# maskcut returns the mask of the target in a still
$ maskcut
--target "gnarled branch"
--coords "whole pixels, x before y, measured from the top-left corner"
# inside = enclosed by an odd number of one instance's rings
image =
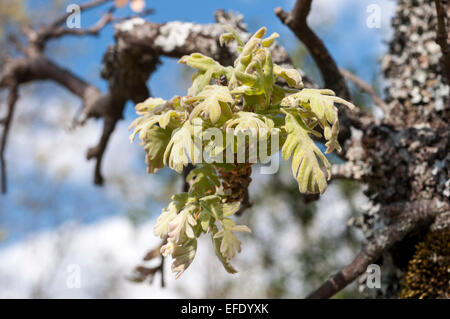
[[[446,22],[448,18],[449,11],[446,12],[444,5],[441,0],[434,0],[436,8],[438,21],[437,26],[438,30],[437,31],[437,36],[436,41],[439,45],[441,47],[443,64],[444,72],[443,72],[447,80],[447,82],[450,86],[450,50],[448,40],[449,35],[446,29]]]
[[[7,189],[6,178],[6,163],[4,155],[9,131],[15,107],[18,97],[18,84],[14,81],[9,84],[9,91],[7,105],[8,103],[8,109],[5,118],[1,120],[1,124],[3,125],[3,129],[1,138],[0,143],[0,155],[1,177],[1,189],[2,193],[6,193]]]
[[[435,200],[422,200],[410,203],[402,203],[394,204],[386,208],[386,213],[390,215],[396,215],[396,219],[392,223],[377,231],[374,234],[363,246],[360,252],[352,262],[330,278],[319,288],[308,296],[309,299],[326,299],[331,297],[343,289],[349,284],[366,271],[368,265],[375,263],[378,258],[388,249],[396,243],[402,240],[408,234],[420,226],[431,222],[436,215],[449,209],[449,205]]]
[[[292,30],[299,40],[303,42],[308,49],[320,71],[326,87],[333,90],[338,95],[346,99],[350,99],[351,96],[344,78],[340,72],[335,61],[331,55],[323,42],[309,26],[307,22],[307,18],[311,9],[312,0],[298,0],[295,5],[294,9],[290,12],[286,12],[279,7],[274,10],[279,19]]]

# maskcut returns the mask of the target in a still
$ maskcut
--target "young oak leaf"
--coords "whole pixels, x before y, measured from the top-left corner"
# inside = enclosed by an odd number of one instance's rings
[[[275,75],[284,79],[290,87],[299,89],[303,88],[303,84],[301,76],[299,72],[295,69],[290,69],[284,68],[278,65],[274,64],[273,71]]]
[[[168,110],[160,114],[155,114],[149,113],[142,116],[133,121],[129,127],[129,129],[134,127],[134,131],[129,138],[132,143],[136,136],[139,132],[139,138],[143,141],[146,139],[147,132],[150,128],[156,124],[160,127],[164,129],[170,127],[173,129],[181,125],[186,119],[186,113],[184,112],[173,110]]]
[[[141,114],[140,115],[151,112],[151,113],[156,114],[165,108],[167,101],[161,98],[155,98],[151,97],[142,102],[137,104],[135,107],[137,114]]]
[[[237,138],[236,141],[232,141],[237,145],[233,149],[242,150],[242,147],[246,147],[251,148],[252,152],[256,152],[258,148],[258,143],[261,148],[261,142],[266,141],[274,130],[278,130],[275,125],[272,119],[263,115],[252,112],[239,111],[238,113],[235,113],[231,119],[224,123],[224,127],[227,131],[233,129],[234,134]],[[249,141],[247,144],[245,136],[249,135]],[[231,147],[230,141],[228,141],[227,147]]]
[[[201,71],[205,72],[211,69],[221,70],[226,68],[222,66],[222,65],[213,59],[202,54],[198,53],[193,53],[190,55],[186,55],[179,59],[178,63],[184,64]]]
[[[238,44],[238,50],[242,50],[242,48],[245,44],[244,42],[234,28],[229,25],[224,25],[224,28],[228,30],[230,32],[222,34],[219,38],[220,45],[222,46],[225,44],[229,44],[232,40],[236,40]]]
[[[222,220],[226,217],[231,216],[239,210],[240,205],[239,201],[228,203],[222,202],[221,196],[215,195],[209,195],[203,197],[199,199],[201,205],[204,210],[217,220]]]
[[[341,98],[335,96],[334,92],[331,90],[315,89],[302,89],[300,92],[286,96],[281,103],[282,106],[293,107],[301,107],[313,113],[317,118],[324,131],[324,136],[329,142],[326,144],[327,148],[326,152],[329,153],[335,149],[340,150],[340,146],[337,140],[338,132],[339,129],[337,109],[334,103],[338,103],[343,104],[352,109],[355,107],[352,103],[348,102]]]
[[[211,58],[203,55],[199,53],[192,53],[194,54],[184,56],[177,62],[179,63],[187,65],[198,70],[198,72],[194,74],[192,86],[189,88],[188,93],[191,96],[195,96],[205,88],[210,82],[212,78],[217,78],[223,75],[227,75],[228,79],[231,75],[232,67],[225,67]]]
[[[253,130],[257,132],[264,131],[268,133],[270,129],[274,128],[274,124],[273,120],[263,115],[258,114],[251,112],[239,111],[232,116],[234,117],[230,119],[223,125],[227,129],[233,129],[237,132],[244,132],[248,130]]]
[[[147,169],[148,173],[156,173],[160,169],[164,167],[164,153],[170,140],[171,136],[171,131],[165,130],[158,126],[153,126],[147,130],[147,134],[145,138],[145,145],[144,149],[146,152],[146,157]]]
[[[202,166],[192,169],[190,173],[186,176],[186,182],[191,182],[191,187],[190,185],[189,193],[195,194],[201,196],[211,193],[215,193],[216,187],[220,187],[220,182],[217,173],[215,169],[212,165],[202,165]]]
[[[215,239],[222,238],[220,248],[220,252],[224,258],[228,259],[232,259],[235,255],[236,251],[241,253],[241,243],[240,241],[233,232],[251,232],[247,226],[243,225],[236,225],[231,219],[227,219],[222,220],[222,229],[215,234],[214,237]]]
[[[168,223],[168,241],[174,242],[176,245],[187,238],[191,239],[195,238],[193,227],[197,224],[197,222],[193,215],[199,208],[198,206],[192,203],[188,204]]]
[[[172,264],[172,272],[176,273],[175,278],[179,278],[190,265],[193,261],[195,257],[197,249],[197,239],[191,239],[186,241],[181,245],[176,245],[172,252],[172,256],[174,260]]]
[[[267,109],[270,103],[270,95],[272,94],[274,83],[273,64],[270,52],[267,48],[260,48],[252,54],[250,63],[246,67],[244,71],[236,69],[233,75],[240,85],[240,86],[232,90],[232,94],[256,95],[260,96],[259,103],[257,103],[255,109]]]
[[[261,45],[262,43],[262,46],[267,48],[270,47],[274,43],[275,39],[279,38],[280,35],[276,32],[274,32],[268,37],[262,40]]]
[[[183,125],[183,126],[175,130],[174,131],[170,140],[164,153],[164,165],[168,166],[179,173],[183,172],[182,171],[184,166],[187,166],[189,162],[196,163],[196,158],[195,156],[197,152],[196,149],[202,146],[195,142],[194,130],[194,126],[187,120]]]
[[[168,235],[169,229],[169,225],[175,218],[180,210],[186,205],[188,198],[188,193],[183,193],[172,196],[172,200],[166,208],[164,208],[161,214],[158,218],[154,226],[154,234],[158,237],[163,238]]]
[[[237,270],[231,265],[230,260],[229,258],[225,258],[220,251],[220,249],[223,239],[223,237],[216,238],[214,234],[217,234],[219,230],[218,230],[217,226],[214,225],[212,226],[211,237],[215,253],[217,257],[222,264],[224,268],[227,272],[232,274],[237,273]]]
[[[224,113],[231,116],[230,104],[235,103],[227,87],[218,85],[208,85],[194,98],[190,101],[202,101],[195,106],[190,115],[190,121],[195,118],[202,114],[207,115],[213,125],[218,122],[223,112]],[[189,101],[185,102],[189,104]]]
[[[286,111],[286,123],[285,128],[287,132],[287,138],[282,148],[282,155],[283,159],[288,160],[292,155],[292,172],[298,182],[300,192],[303,193],[309,192],[314,193],[320,192],[322,194],[325,190],[327,186],[327,178],[322,168],[326,169],[329,177],[331,167],[327,159],[315,144],[309,135],[313,132],[306,125],[301,118],[290,113]]]

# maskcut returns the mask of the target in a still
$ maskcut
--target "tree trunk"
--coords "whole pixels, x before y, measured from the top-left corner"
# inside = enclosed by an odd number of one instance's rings
[[[409,297],[450,298],[450,231],[450,215],[448,207],[450,192],[450,141],[449,137],[450,107],[448,80],[445,76],[442,51],[436,41],[437,25],[438,21],[434,2],[425,0],[398,0],[396,15],[391,22],[395,33],[389,45],[389,51],[382,60],[382,69],[388,84],[386,91],[386,101],[389,109],[381,124],[372,126],[362,137],[362,146],[365,152],[365,162],[370,168],[370,174],[366,175],[367,188],[366,193],[371,199],[370,205],[358,224],[363,228],[366,238],[370,239],[376,229],[391,224],[393,219],[410,218],[405,210],[406,204],[424,202],[429,204],[420,209],[427,211],[436,210],[441,212],[423,221],[401,240],[397,242],[384,252],[376,262],[382,266],[382,290],[366,289],[367,294],[373,297]],[[449,16],[448,6],[445,14]]]

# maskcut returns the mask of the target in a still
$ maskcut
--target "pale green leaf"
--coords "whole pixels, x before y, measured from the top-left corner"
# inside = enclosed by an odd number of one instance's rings
[[[167,103],[164,99],[160,98],[154,98],[150,97],[143,102],[137,104],[135,108],[137,113],[138,114],[142,114],[150,112],[155,113],[156,113],[164,108],[166,103]]]
[[[268,37],[262,40],[262,46],[265,47],[269,47],[274,43],[275,39],[279,37],[279,34],[275,32]]]
[[[216,188],[220,186],[220,182],[215,169],[212,165],[205,164],[198,167],[192,170],[191,171],[186,178],[186,182],[191,183],[190,187],[189,192],[198,196],[202,196],[210,194],[215,192]]]
[[[194,140],[194,126],[190,124],[187,120],[182,127],[174,131],[165,151],[164,156],[164,164],[168,166],[179,173],[183,172],[182,171],[184,166],[187,166],[191,162],[195,164],[196,159],[195,157],[196,147],[199,148],[200,146]]]
[[[197,95],[196,100],[201,100],[201,102],[195,106],[190,115],[190,120],[201,115],[207,116],[213,124],[218,122],[223,112],[224,107],[224,113],[231,114],[230,106],[234,101],[227,87],[218,85],[209,85],[204,88],[202,92]]]
[[[329,141],[327,144],[327,153],[332,151],[335,149],[340,150],[340,146],[337,140],[339,128],[338,121],[338,112],[337,107],[333,104],[338,103],[343,104],[351,109],[355,108],[353,104],[335,96],[334,92],[330,90],[314,89],[302,89],[300,92],[286,96],[281,103],[282,106],[295,107],[293,108],[299,107],[303,108],[313,113],[317,118],[319,123],[324,130],[324,137]]]
[[[179,278],[190,265],[193,261],[195,257],[197,249],[197,239],[192,239],[185,241],[182,245],[178,245],[173,249],[172,256],[174,260],[172,264],[172,272],[176,273],[176,278]]]
[[[286,123],[285,127],[288,135],[282,149],[282,155],[283,159],[288,160],[292,155],[292,168],[293,174],[298,182],[300,193],[312,192],[310,193],[324,192],[327,185],[327,177],[322,168],[328,172],[328,178],[330,175],[330,166],[329,162],[310,137],[311,131],[305,124],[302,119],[287,112],[286,117]]]
[[[157,126],[154,126],[147,130],[147,135],[145,140],[146,162],[148,166],[147,169],[149,173],[156,173],[160,169],[164,167],[164,153],[170,140],[171,135],[170,131],[165,130]]]
[[[303,84],[302,79],[299,72],[295,69],[290,69],[284,68],[278,65],[274,65],[274,66],[273,70],[275,75],[280,77],[284,79],[290,87],[297,88],[299,89],[303,87]]]
[[[222,75],[226,75],[229,79],[231,76],[231,67],[225,67],[213,59],[209,57],[203,55],[199,53],[193,53],[193,54],[184,56],[177,62],[188,65],[194,68],[200,70],[194,74],[192,86],[189,88],[188,93],[191,96],[196,96],[200,92],[208,85],[211,83],[211,79],[220,77]]]
[[[187,238],[195,238],[194,230],[191,228],[197,224],[197,222],[193,215],[193,214],[198,211],[199,207],[192,203],[186,205],[177,215],[176,217],[172,219],[168,225],[168,240],[173,242],[177,244],[186,239]]]
[[[143,115],[132,122],[129,128],[134,128],[133,132],[129,138],[132,143],[136,136],[139,132],[139,138],[143,141],[145,141],[148,130],[153,126],[157,124],[164,129],[168,127],[172,123],[172,129],[182,124],[185,120],[186,116],[185,112],[182,112],[174,110],[168,110],[160,114],[154,114],[150,113]]]
[[[211,235],[212,241],[216,255],[224,267],[227,272],[232,274],[237,273],[237,270],[231,265],[230,260],[230,259],[223,256],[220,250],[221,245],[223,240],[223,237],[216,238],[215,234],[217,234],[218,230],[216,226],[213,226],[212,229]]]
[[[272,128],[274,128],[274,124],[273,120],[269,118],[262,115],[251,112],[240,111],[233,115],[233,118],[229,119],[223,126],[228,129],[234,128],[235,132],[244,132],[250,130],[256,132],[265,132],[269,133]]]
[[[188,193],[183,193],[172,196],[172,200],[166,208],[164,208],[161,214],[158,218],[154,226],[154,234],[159,237],[163,238],[168,235],[168,227],[170,222],[172,222],[177,215],[180,210],[186,205],[188,198]]]
[[[222,230],[218,231],[214,236],[215,239],[222,238],[222,241],[220,247],[220,252],[224,258],[228,259],[232,259],[235,255],[236,251],[241,253],[241,243],[240,241],[233,232],[250,232],[250,229],[246,226],[241,225],[237,226],[232,220],[228,219],[224,219],[222,222]]]

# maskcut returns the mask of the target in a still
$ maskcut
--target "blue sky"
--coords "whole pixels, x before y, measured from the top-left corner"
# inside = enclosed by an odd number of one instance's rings
[[[380,3],[383,17],[388,14],[383,11],[391,11],[392,1],[387,0],[379,1],[346,1],[335,1],[342,6],[336,4],[330,5],[330,12],[324,13],[321,21],[321,14],[313,10],[324,10],[323,6],[313,5],[312,14],[319,16],[311,18],[318,33],[332,53],[338,64],[343,67],[354,69],[361,76],[368,81],[372,80],[379,70],[375,62],[383,51],[382,41],[389,19],[382,19],[382,29],[370,29],[364,24],[368,15],[366,10],[369,3]],[[299,43],[294,36],[279,20],[274,13],[274,8],[280,6],[287,10],[291,9],[293,5],[291,0],[280,1],[272,0],[259,1],[255,0],[203,1],[198,0],[188,1],[173,1],[147,0],[147,6],[153,8],[156,12],[147,18],[153,22],[164,22],[175,20],[203,23],[214,23],[214,10],[221,9],[236,11],[243,14],[250,31],[255,31],[264,24],[270,32],[278,32],[281,36],[279,40],[289,51],[295,50]],[[99,37],[68,37],[58,42],[58,46],[66,47],[70,49],[67,56],[56,56],[59,63],[73,70],[78,74],[94,82],[104,90],[107,84],[99,77],[102,55],[106,46],[113,43],[113,26],[108,26],[101,33]],[[165,81],[172,78],[162,74],[178,72],[174,59],[164,59],[164,64],[152,76],[150,84],[155,94],[168,98],[179,93],[173,85],[166,85]],[[104,12],[108,5],[103,6],[82,15],[82,27],[87,27],[95,23]],[[134,13],[127,7],[119,10],[116,14],[126,16]],[[32,5],[38,5],[47,1],[39,0]]]
[[[9,162],[9,180],[10,192],[0,199],[0,228],[6,229],[8,236],[6,240],[0,243],[0,247],[7,245],[37,231],[53,227],[73,218],[81,223],[88,223],[109,216],[122,213],[134,205],[134,198],[116,196],[114,191],[92,185],[92,162],[85,164],[84,154],[87,147],[95,143],[98,137],[99,130],[78,153],[74,153],[73,161],[89,171],[85,179],[58,178],[45,172],[43,167],[26,158],[26,154],[21,158]],[[370,82],[379,72],[378,60],[386,48],[382,39],[387,39],[388,19],[392,12],[391,1],[355,1],[342,0],[327,4],[322,0],[321,5],[313,6],[312,24],[324,41],[340,66],[351,69],[366,80]],[[292,9],[293,1],[258,0],[198,1],[171,1],[147,0],[147,5],[155,9],[155,13],[147,18],[153,22],[164,22],[174,20],[189,21],[199,23],[214,23],[214,10],[223,9],[236,11],[243,14],[251,32],[264,25],[272,32],[278,32],[281,36],[280,41],[290,52],[297,48],[298,42],[289,30],[281,24],[273,12],[275,7],[280,6],[287,10]],[[53,55],[58,63],[105,90],[107,85],[99,76],[102,56],[107,46],[113,43],[113,26],[107,26],[98,37],[68,37],[49,46],[48,54]],[[181,76],[181,69],[174,59],[162,58],[163,63],[152,76],[149,83],[153,95],[169,98],[173,95],[185,93],[180,91],[184,87],[177,82],[174,86],[173,79]],[[79,102],[62,89],[47,84],[40,87],[39,93],[31,93],[34,100],[39,99],[40,103],[50,103],[47,97],[60,98],[71,105],[69,109],[74,114]],[[155,179],[146,176],[142,154],[139,150],[130,155],[133,159],[128,167],[136,176],[143,175],[145,189],[151,190],[154,181],[167,179],[168,173],[162,173]],[[370,29],[365,25],[367,4],[380,2],[383,16],[381,29]],[[114,141],[119,145],[125,141],[128,134],[126,127],[135,116],[133,106],[128,105],[122,126],[115,131]],[[82,15],[82,27],[88,27],[96,22],[108,6],[106,5]],[[37,7],[45,6],[48,1],[40,0],[27,7],[31,12]],[[161,198],[161,203],[150,204],[151,209],[157,212],[166,198]],[[40,209],[39,202],[47,198],[51,202],[50,206]],[[128,15],[132,12],[128,8],[117,11],[118,15]],[[35,125],[35,130],[43,131],[42,123]],[[100,129],[100,123],[93,123],[93,130]],[[21,142],[13,136],[11,140],[14,145]],[[111,150],[107,150],[106,157],[114,156]],[[130,150],[139,149],[136,143]],[[52,138],[60,138],[56,131]],[[20,113],[15,120],[21,121]],[[12,149],[7,156],[15,153]],[[29,138],[39,138],[37,134]],[[70,1],[74,3],[85,1]]]

